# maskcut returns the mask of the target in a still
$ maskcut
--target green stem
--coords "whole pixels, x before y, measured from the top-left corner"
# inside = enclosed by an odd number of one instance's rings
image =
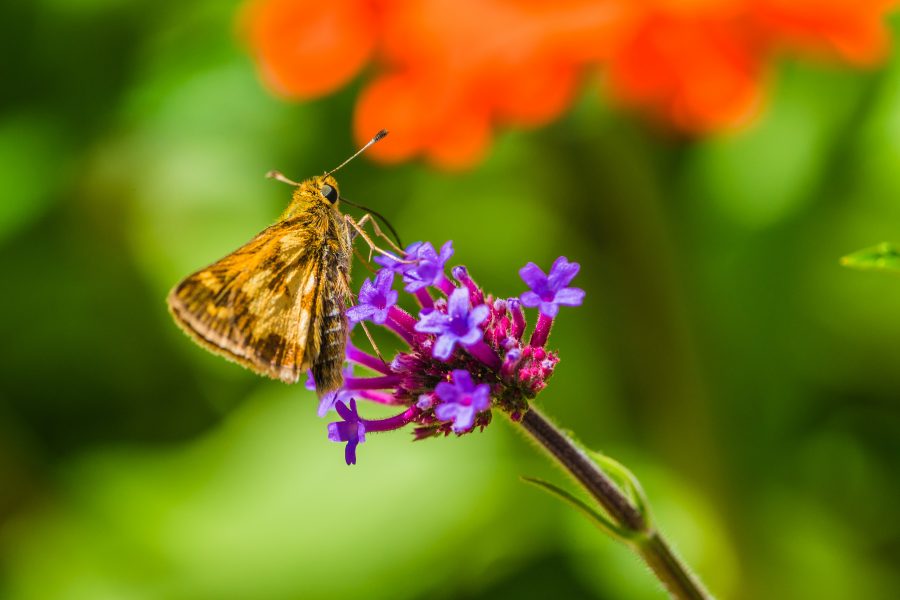
[[[637,535],[626,541],[639,554],[673,598],[681,600],[709,600],[713,597],[706,591],[700,582],[676,556],[659,532],[652,527],[646,516],[636,509],[630,500],[581,448],[532,405],[519,424],[565,469],[570,473],[616,522]]]

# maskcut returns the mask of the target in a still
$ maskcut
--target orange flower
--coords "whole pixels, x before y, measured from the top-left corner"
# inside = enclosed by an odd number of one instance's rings
[[[705,132],[745,124],[756,114],[764,96],[765,73],[774,51],[794,51],[869,65],[885,55],[889,39],[881,19],[894,2],[885,0],[561,0],[339,0],[321,4],[306,0],[253,0],[244,13],[243,28],[266,83],[278,93],[301,99],[325,95],[348,83],[370,60],[375,62],[374,76],[359,95],[354,122],[356,137],[362,142],[383,126],[391,130],[391,138],[372,149],[371,156],[395,162],[421,155],[439,165],[452,168],[470,166],[485,154],[496,126],[534,127],[556,119],[573,101],[585,73],[598,67],[606,73],[610,95],[622,104],[642,109],[687,132]]]
[[[371,3],[365,0],[330,0],[326,3],[312,0],[256,0],[247,6],[243,18],[243,24],[250,44],[258,58],[261,74],[268,85],[275,91],[285,96],[305,99],[332,92],[348,82],[370,58],[377,39],[378,31],[373,25],[377,13]]]
[[[746,122],[755,112],[762,94],[761,75],[763,68],[759,50],[752,34],[747,30],[738,13],[719,9],[704,11],[696,10],[690,11],[649,10],[637,21],[624,42],[617,49],[609,63],[609,85],[614,96],[624,103],[643,107],[667,119],[681,129],[692,131],[707,131],[730,127]]]
[[[894,7],[894,0],[760,0],[752,4],[753,14],[761,29],[768,31],[776,45],[800,50],[824,57],[839,58],[855,64],[873,64],[884,58],[889,46],[889,33],[882,23],[884,14]]]
[[[604,45],[600,41],[611,38],[618,20],[616,0],[568,0],[551,5],[544,2],[510,2],[506,0],[396,1],[382,15],[385,33],[381,44],[386,70],[362,94],[357,108],[355,129],[359,140],[383,125],[391,129],[394,139],[372,153],[382,158],[402,160],[421,153],[441,166],[462,167],[477,161],[487,148],[494,123],[528,126],[543,124],[559,116],[574,98],[582,66],[601,57]]]

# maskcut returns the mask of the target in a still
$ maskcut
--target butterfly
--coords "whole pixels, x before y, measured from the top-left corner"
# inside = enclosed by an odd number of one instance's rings
[[[354,220],[339,211],[340,195],[338,185],[332,174],[388,133],[383,129],[368,143],[338,167],[327,173],[295,183],[276,173],[272,176],[296,186],[291,202],[276,222],[232,253],[187,277],[173,288],[167,298],[168,307],[176,323],[201,346],[259,374],[294,384],[306,370],[311,370],[317,392],[321,395],[341,387],[348,324],[344,311],[351,299],[350,278],[353,228],[368,239]]]

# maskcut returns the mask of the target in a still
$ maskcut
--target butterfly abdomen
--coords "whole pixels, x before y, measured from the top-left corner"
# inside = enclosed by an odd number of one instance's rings
[[[349,330],[345,312],[350,296],[349,284],[350,258],[346,242],[347,238],[346,229],[342,222],[335,222],[333,228],[328,231],[327,241],[322,247],[321,261],[323,277],[320,292],[320,311],[315,336],[318,342],[319,351],[312,364],[312,373],[317,392],[321,395],[338,388],[343,384],[342,366],[345,360],[345,351]]]
[[[344,311],[345,302],[339,301],[336,294],[326,294],[323,300],[323,314],[321,319],[320,336],[321,342],[320,351],[311,368],[317,391],[322,394],[340,387],[343,383],[342,366],[344,361],[348,327]]]

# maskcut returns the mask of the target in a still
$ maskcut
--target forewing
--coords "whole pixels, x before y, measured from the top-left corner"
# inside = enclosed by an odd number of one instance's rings
[[[177,323],[201,345],[258,373],[293,384],[316,358],[318,347],[307,349],[308,338],[315,324],[322,272],[319,249],[308,228],[291,221],[283,221],[266,229],[247,244],[214,264],[189,276],[172,290],[168,298],[169,307]]]

